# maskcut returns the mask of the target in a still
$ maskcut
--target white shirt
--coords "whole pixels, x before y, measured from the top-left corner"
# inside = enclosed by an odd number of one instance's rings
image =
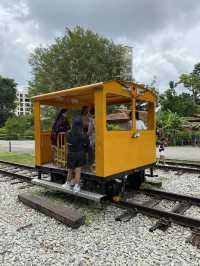
[[[143,121],[141,120],[136,120],[136,130],[146,130],[147,129]]]
[[[147,128],[142,120],[136,120],[136,130],[146,130]],[[128,129],[132,129],[132,122],[130,119],[128,122]]]

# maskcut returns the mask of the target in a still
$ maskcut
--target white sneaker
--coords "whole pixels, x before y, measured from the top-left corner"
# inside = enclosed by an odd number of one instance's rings
[[[80,185],[79,184],[75,184],[73,190],[75,193],[79,192],[80,190]]]
[[[73,189],[75,185],[73,180],[72,179],[69,183],[70,188]]]
[[[68,183],[68,182],[65,183],[61,186],[64,188],[65,188],[69,189],[70,187]]]

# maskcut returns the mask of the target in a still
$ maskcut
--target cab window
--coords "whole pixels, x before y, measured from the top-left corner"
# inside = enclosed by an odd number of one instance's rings
[[[136,121],[135,119],[136,126],[136,130],[153,130],[154,128],[154,104],[150,102],[146,101],[137,100],[136,103]]]
[[[106,112],[107,110],[106,118],[106,122],[107,130],[110,131],[126,131],[131,129],[132,127],[131,122],[132,124],[132,118],[130,123],[130,113],[132,110],[132,101],[130,97],[120,96],[122,95],[113,94],[109,93],[106,97]]]

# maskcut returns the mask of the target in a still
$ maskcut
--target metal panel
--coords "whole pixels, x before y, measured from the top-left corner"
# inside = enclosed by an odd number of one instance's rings
[[[54,190],[63,192],[64,193],[80,197],[88,199],[96,202],[100,202],[100,201],[104,196],[104,195],[87,191],[83,190],[79,190],[81,191],[76,193],[71,189],[70,189],[62,187],[62,185],[55,183],[43,180],[33,179],[32,182],[34,184]]]

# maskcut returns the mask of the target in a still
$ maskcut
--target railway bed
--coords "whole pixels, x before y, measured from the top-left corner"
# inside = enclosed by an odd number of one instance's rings
[[[134,197],[130,198],[129,199],[128,194],[125,199],[117,203],[113,203],[118,207],[128,209],[127,216],[134,216],[139,212],[148,216],[159,218],[159,221],[150,230],[152,231],[158,228],[162,229],[165,228],[165,230],[170,226],[171,222],[192,228],[193,229],[200,229],[200,219],[198,219],[184,215],[184,212],[192,206],[200,206],[200,198],[193,197],[159,190],[145,189],[138,193],[147,195],[151,197],[151,199],[145,202],[140,202],[134,201]],[[21,179],[30,183],[37,184],[35,177],[37,176],[37,172],[36,172],[34,167],[31,167],[18,164],[0,161],[0,173],[15,179]],[[169,211],[162,210],[155,207],[164,199],[166,199],[173,202],[177,203],[173,209]],[[51,190],[51,184],[48,188],[48,181],[43,181],[47,183],[46,188]],[[121,219],[120,217],[117,217],[117,221]],[[127,215],[122,214],[122,217],[125,216]],[[63,187],[61,190],[63,191]]]
[[[195,230],[199,230],[200,226],[200,219],[194,218],[183,214],[193,206],[197,206],[200,207],[200,198],[174,193],[159,190],[151,189],[145,189],[139,192],[144,195],[148,195],[150,197],[148,200],[140,202],[134,199],[134,193],[131,193],[132,197],[127,195],[124,199],[119,202],[113,204],[126,209],[125,213],[115,218],[117,221],[121,221],[125,220],[126,221],[134,217],[139,213],[159,219],[156,223],[150,230],[152,232],[157,229],[166,230],[170,226],[172,222],[180,225],[188,227]],[[166,200],[171,201],[176,205],[170,210],[161,209],[156,207],[160,204],[162,200]]]
[[[31,182],[33,178],[37,177],[37,173],[35,169],[35,167],[25,165],[14,163],[9,162],[0,160],[0,174],[11,177],[11,179],[19,179],[25,182]]]
[[[169,171],[169,170],[182,172],[195,173],[200,174],[200,164],[198,163],[185,162],[177,161],[166,161],[166,163],[164,164],[159,163],[154,166],[154,168],[160,169],[163,170]]]

